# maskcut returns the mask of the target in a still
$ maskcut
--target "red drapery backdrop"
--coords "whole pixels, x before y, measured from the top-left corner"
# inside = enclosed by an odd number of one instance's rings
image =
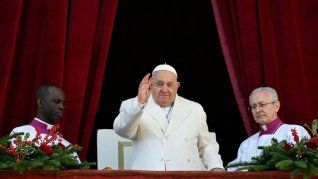
[[[318,25],[317,21],[318,17],[318,2],[313,0],[302,1],[290,0],[246,0],[242,1],[234,0],[211,0],[223,51],[229,73],[241,114],[248,134],[250,135],[256,132],[259,128],[250,115],[247,110],[248,102],[248,96],[253,89],[260,86],[269,86],[273,87],[277,90],[281,104],[280,115],[286,123],[290,123],[303,124],[312,120],[317,117],[318,111],[318,95],[317,91],[318,87],[318,53],[317,49],[318,45]]]
[[[40,84],[50,82],[59,85],[64,89],[67,101],[64,115],[61,122],[62,131],[66,139],[83,147],[80,157],[84,160],[87,151],[98,105],[106,62],[117,4],[117,0],[78,0],[74,1],[62,0],[55,1],[47,0],[3,0],[0,4],[0,98],[0,132],[1,136],[9,133],[16,126],[27,124],[32,120],[35,114],[35,102],[34,95],[36,89]]]

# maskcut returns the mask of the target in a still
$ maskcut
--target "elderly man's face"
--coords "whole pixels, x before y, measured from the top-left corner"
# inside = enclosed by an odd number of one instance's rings
[[[181,83],[177,82],[177,78],[175,74],[169,71],[161,70],[163,71],[158,71],[154,73],[153,74],[151,87],[152,89],[152,95],[155,101],[159,106],[164,107],[170,106],[174,101],[176,97],[177,91]]]
[[[250,103],[250,105],[254,119],[256,122],[262,125],[270,122],[277,118],[277,113],[280,107],[280,105],[279,101],[273,101],[270,99],[270,95],[269,92],[265,91],[261,91],[256,93],[252,96]]]

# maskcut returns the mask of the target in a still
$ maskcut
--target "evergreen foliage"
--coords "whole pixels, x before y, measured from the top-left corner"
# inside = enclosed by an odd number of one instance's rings
[[[29,136],[29,132],[24,135],[24,133],[14,133],[14,134],[0,138],[0,170],[12,170],[17,171],[21,173],[26,170],[55,170],[78,169],[88,169],[92,166],[97,164],[94,162],[79,162],[77,158],[74,154],[80,151],[82,147],[75,145],[70,145],[66,147],[62,146],[59,142],[58,145],[50,145],[54,139],[49,137],[45,138],[41,144],[36,141],[38,138],[32,140],[28,140]],[[22,140],[23,134],[24,136]]]
[[[318,175],[318,135],[317,131],[318,127],[318,120],[316,119],[312,121],[311,127],[305,124],[305,126],[311,135],[311,139],[305,138],[299,139],[296,129],[292,129],[292,134],[294,138],[294,143],[289,143],[285,140],[281,141],[277,141],[274,137],[271,141],[271,145],[267,146],[261,146],[258,148],[262,150],[262,153],[258,156],[253,157],[250,162],[245,162],[231,163],[225,168],[238,167],[237,171],[238,170],[259,171],[271,170],[272,171],[278,170],[283,171],[292,171],[291,174],[292,176],[296,176],[300,174],[304,174],[304,179],[310,178],[311,175]]]

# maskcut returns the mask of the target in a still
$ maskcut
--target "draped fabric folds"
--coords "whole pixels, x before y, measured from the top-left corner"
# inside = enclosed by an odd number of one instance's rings
[[[234,0],[211,0],[222,47],[228,70],[239,108],[248,134],[250,135],[256,132],[259,128],[247,110],[248,102],[248,96],[253,89],[260,86],[269,86],[273,87],[277,90],[281,103],[280,115],[285,122],[290,123],[303,124],[309,122],[318,116],[318,95],[317,91],[318,87],[318,63],[317,59],[318,35],[318,23],[315,22],[318,17],[318,2],[313,0],[304,1],[288,0],[246,0],[242,1]]]
[[[3,0],[0,4],[0,123],[0,135],[8,134],[15,126],[27,124],[34,118],[36,108],[34,97],[36,88],[43,83],[55,83],[64,89],[67,101],[64,115],[61,122],[61,127],[65,138],[71,142],[84,146],[80,156],[84,160],[88,147],[100,96],[103,78],[117,5],[117,0],[79,0],[75,1],[63,0],[54,1],[46,0]]]

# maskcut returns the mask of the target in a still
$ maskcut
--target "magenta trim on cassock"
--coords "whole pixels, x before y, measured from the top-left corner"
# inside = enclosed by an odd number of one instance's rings
[[[279,119],[281,118],[278,118],[269,123],[265,124],[267,128],[267,131],[264,131],[262,127],[260,130],[260,137],[261,135],[272,134],[276,132],[276,130],[284,123]]]
[[[41,123],[41,122],[34,119],[33,119],[31,123],[29,124],[35,128],[37,128],[41,133],[48,134],[47,125],[43,123]]]

